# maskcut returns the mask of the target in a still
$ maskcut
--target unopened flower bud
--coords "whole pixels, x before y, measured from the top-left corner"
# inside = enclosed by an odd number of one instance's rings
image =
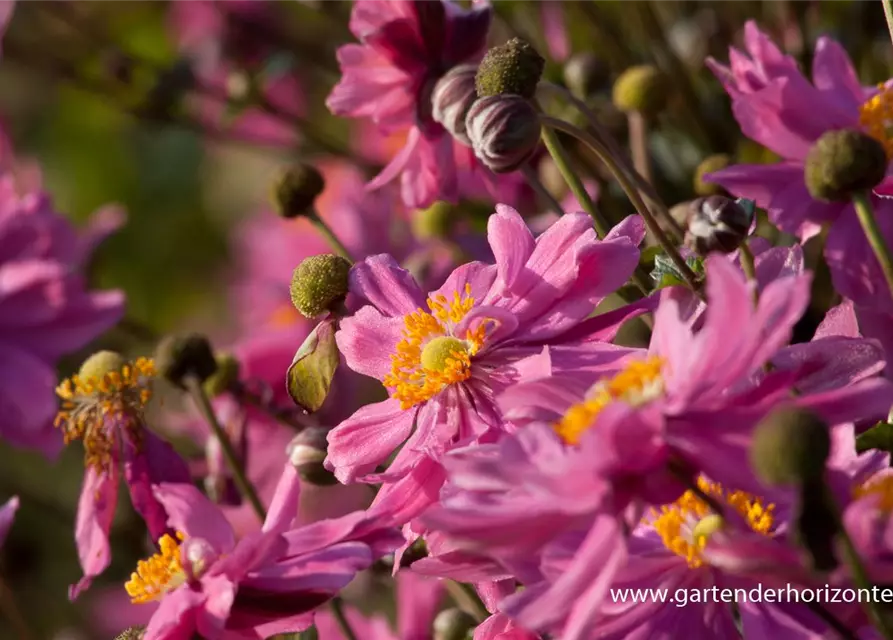
[[[307,258],[294,270],[290,289],[291,299],[296,309],[307,318],[314,318],[333,308],[344,299],[348,292],[348,275],[352,264],[345,259],[331,254],[323,254]]]
[[[847,201],[853,193],[871,189],[883,180],[887,166],[887,159],[883,145],[874,138],[854,129],[846,129],[826,132],[814,144],[806,157],[804,178],[808,191],[813,198],[824,201]]]
[[[146,629],[146,625],[137,625],[129,628],[123,631],[118,635],[116,636],[115,640],[141,640],[145,637]]]
[[[327,438],[328,430],[320,427],[307,427],[292,439],[287,448],[287,453],[289,461],[298,472],[301,478],[308,483],[316,485],[327,485],[336,484],[337,480],[332,473],[324,468],[323,463],[327,454]]]
[[[712,252],[729,253],[737,249],[747,237],[752,221],[752,216],[737,202],[725,196],[716,195],[697,199],[690,203],[688,217],[686,223],[686,244],[703,257]]]
[[[785,408],[773,412],[758,425],[754,433],[750,451],[750,461],[758,477],[766,484],[772,486],[782,486],[801,485],[814,482],[822,477],[826,461],[830,453],[830,439],[828,425],[810,412],[797,408]]]
[[[400,568],[406,568],[410,566],[415,562],[428,556],[428,552],[426,543],[424,539],[419,537],[405,550],[400,559]]]
[[[449,236],[454,224],[457,214],[453,206],[446,202],[438,201],[429,207],[415,212],[411,221],[414,235],[421,240],[427,240],[437,238],[444,238]]]
[[[325,182],[320,172],[309,164],[297,164],[284,171],[274,183],[273,188],[273,201],[279,215],[285,218],[293,218],[309,214],[317,198],[322,192],[325,186]]]
[[[608,81],[608,68],[604,61],[590,51],[574,54],[566,63],[563,70],[563,76],[566,86],[577,96],[585,99],[600,89]]]
[[[517,95],[501,95],[481,98],[474,103],[469,111],[466,121],[467,130],[477,157],[494,173],[509,173],[519,168],[532,157],[538,145],[541,133],[541,127],[538,116],[533,106],[525,99]]]
[[[176,386],[185,389],[185,380],[190,376],[196,378],[200,382],[204,382],[217,371],[217,364],[210,343],[202,334],[173,335],[165,338],[158,345],[155,358],[157,370],[163,377]]]
[[[476,621],[473,616],[457,608],[452,608],[441,611],[434,620],[433,628],[434,632],[434,640],[465,640],[469,631],[473,630],[476,625]]]
[[[291,364],[286,373],[286,388],[293,402],[307,412],[315,412],[323,406],[329,393],[335,373],[340,361],[340,355],[335,338],[335,329],[336,319],[327,317],[317,325],[308,335],[296,353]]]
[[[215,357],[217,364],[217,369],[204,383],[205,392],[210,397],[216,397],[230,390],[239,379],[240,369],[240,363],[231,353],[218,353]]]
[[[612,96],[615,106],[623,112],[639,112],[646,116],[653,116],[663,109],[667,102],[669,88],[666,76],[656,67],[649,65],[641,65],[627,68],[617,79],[614,84]]]
[[[728,167],[731,163],[731,157],[726,154],[715,154],[709,156],[700,163],[696,169],[693,182],[694,191],[701,196],[722,195],[726,193],[720,185],[705,181],[703,176]]]
[[[432,95],[432,116],[434,120],[442,125],[453,137],[466,146],[471,146],[471,142],[466,132],[465,118],[471,106],[477,98],[475,86],[475,79],[477,72],[477,66],[465,64],[454,67],[436,82]]]
[[[545,65],[545,59],[528,43],[518,38],[513,38],[504,44],[489,50],[479,65],[476,77],[476,91],[479,98],[506,94],[515,94],[529,99],[533,97]]]
[[[79,370],[78,375],[82,380],[101,380],[107,375],[114,372],[120,372],[127,362],[119,353],[107,350],[103,350],[93,354],[83,362]]]

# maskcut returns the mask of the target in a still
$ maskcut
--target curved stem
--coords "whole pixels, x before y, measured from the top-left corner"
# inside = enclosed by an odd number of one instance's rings
[[[891,296],[893,296],[893,253],[884,238],[878,223],[868,194],[864,192],[852,194],[852,199],[857,215],[867,239],[879,263],[890,290]]]
[[[648,124],[642,113],[638,112],[630,112],[628,116],[629,140],[631,154],[634,168],[648,183],[652,183],[651,169],[648,154]]]
[[[522,174],[529,185],[542,199],[549,203],[550,207],[560,216],[564,215],[564,211],[562,205],[558,201],[541,182],[538,177],[529,164],[526,164],[521,167]]]
[[[543,82],[537,86],[565,99],[575,107],[586,119],[587,123],[594,133],[594,137],[599,140],[615,159],[617,167],[625,172],[627,176],[643,195],[666,221],[668,229],[676,244],[682,244],[684,231],[663,202],[652,185],[627,163],[624,154],[617,143],[584,101],[575,96],[565,88],[548,82]]]
[[[482,622],[490,615],[489,613],[472,586],[448,579],[444,581],[445,588],[458,607],[473,616],[478,622]]]
[[[233,474],[233,478],[241,494],[248,500],[261,522],[266,519],[266,511],[260,499],[240,462],[230,439],[217,418],[209,399],[200,381],[195,376],[189,376],[184,382],[188,390],[193,397],[199,410],[209,425],[214,435],[218,440],[227,463]]]
[[[886,20],[888,28],[891,36],[891,40],[893,40],[893,2],[890,0],[882,0],[883,7]]]
[[[697,295],[703,295],[695,273],[691,270],[674,245],[663,231],[635,188],[629,181],[626,175],[617,165],[614,158],[602,144],[590,134],[569,123],[559,119],[543,115],[541,121],[545,128],[552,128],[560,130],[576,137],[588,145],[599,157],[602,162],[612,171],[634,206],[642,217],[649,231],[655,238],[672,261],[686,282]]]
[[[339,597],[335,597],[330,602],[330,608],[341,632],[346,640],[358,640],[358,638],[347,619],[343,609],[342,602]]]
[[[592,218],[598,236],[601,240],[607,235],[609,228],[605,223],[579,177],[574,171],[570,164],[569,159],[554,130],[548,126],[544,126],[541,133],[544,144],[552,157],[565,180],[582,207]],[[541,116],[542,119],[549,116]]]
[[[320,217],[316,211],[312,211],[306,216],[310,221],[325,238],[334,251],[342,257],[353,263],[350,252],[324,220]]]

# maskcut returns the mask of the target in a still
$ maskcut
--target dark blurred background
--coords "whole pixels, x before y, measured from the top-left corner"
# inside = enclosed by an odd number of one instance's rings
[[[128,297],[128,320],[92,346],[147,352],[153,335],[189,325],[224,335],[232,328],[226,293],[231,258],[228,237],[234,224],[264,207],[273,170],[288,159],[350,154],[350,123],[327,114],[323,100],[339,76],[334,49],[353,39],[348,29],[349,2],[79,2],[19,2],[3,41],[0,68],[0,117],[19,158],[38,161],[58,210],[80,223],[104,203],[120,203],[128,213],[128,224],[102,246],[91,269],[96,287],[125,289]],[[533,42],[548,60],[547,76],[561,83],[568,53],[592,52],[603,65],[603,78],[589,98],[624,135],[608,100],[612,79],[628,65],[654,62],[674,78],[674,97],[652,140],[657,182],[669,205],[692,198],[691,177],[695,166],[710,153],[725,152],[747,161],[770,161],[768,154],[740,138],[724,92],[702,63],[708,54],[726,62],[729,44],[739,43],[744,22],[754,18],[807,68],[816,38],[824,34],[838,39],[853,56],[864,85],[888,79],[893,53],[879,1],[580,2],[497,2],[493,44],[517,34]],[[80,578],[73,538],[74,517],[82,474],[81,451],[71,447],[57,463],[0,446],[0,499],[18,493],[22,506],[2,554],[2,576],[36,638],[67,640],[103,638],[89,623],[101,610],[111,588],[115,593],[147,547],[143,528],[122,496],[113,533],[114,563],[90,593],[73,606],[66,598],[67,586]],[[297,79],[301,96],[270,115],[280,129],[262,141],[239,126],[239,118],[255,105],[251,82],[258,76]],[[219,64],[208,77],[212,92],[195,89],[207,55]],[[0,639],[17,637],[8,622],[8,591],[0,605]],[[604,191],[605,208],[627,206],[610,188]],[[63,362],[62,375],[75,370],[87,351]],[[369,169],[382,159],[363,159]]]

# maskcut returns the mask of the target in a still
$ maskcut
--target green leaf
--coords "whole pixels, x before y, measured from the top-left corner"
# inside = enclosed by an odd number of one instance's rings
[[[682,275],[672,260],[664,253],[660,253],[654,256],[654,267],[650,275],[657,285],[657,288],[686,284]],[[697,256],[692,256],[686,259],[686,264],[690,267],[695,274],[700,276],[704,274],[703,260]]]
[[[881,421],[866,431],[856,437],[856,451],[860,454],[873,449],[888,453],[893,453],[893,424],[887,422]]]
[[[335,320],[327,319],[319,323],[308,336],[297,352],[287,373],[287,387],[289,395],[296,404],[308,412],[315,412],[322,406],[329,392],[332,380],[340,360],[340,356],[335,341]]]

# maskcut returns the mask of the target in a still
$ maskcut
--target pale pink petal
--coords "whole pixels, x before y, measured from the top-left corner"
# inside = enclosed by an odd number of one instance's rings
[[[827,36],[822,36],[817,40],[812,66],[813,81],[816,87],[825,92],[828,97],[837,101],[840,107],[852,112],[854,119],[858,118],[858,110],[864,100],[864,92],[848,55],[840,44]]]
[[[420,308],[425,308],[425,297],[408,271],[399,266],[390,255],[382,254],[368,257],[363,261],[355,264],[350,273],[350,292],[362,297],[381,311],[386,316],[403,316],[413,312]]]
[[[402,410],[398,400],[390,399],[385,401],[364,406],[328,433],[328,454],[326,460],[326,467],[333,470],[337,478],[343,483],[353,482],[356,478],[371,472],[408,438],[413,429],[416,409]]]
[[[396,351],[396,346],[403,338],[404,322],[402,317],[386,317],[373,306],[364,306],[354,315],[341,320],[339,329],[335,336],[337,345],[347,364],[353,371],[381,380],[391,372],[391,357]]]
[[[515,210],[505,205],[497,205],[495,214],[491,215],[488,221],[488,240],[494,255],[501,287],[506,293],[511,293],[515,281],[525,268],[535,246],[534,238],[527,225]]]
[[[155,497],[164,507],[168,515],[168,523],[174,530],[182,532],[189,537],[202,538],[211,544],[220,553],[228,552],[233,548],[235,541],[232,528],[219,508],[192,485],[163,483],[153,488]]]
[[[841,337],[858,338],[861,336],[859,329],[854,307],[851,300],[844,300],[842,303],[830,309],[826,314],[815,333],[814,339],[818,339],[826,337]]]

